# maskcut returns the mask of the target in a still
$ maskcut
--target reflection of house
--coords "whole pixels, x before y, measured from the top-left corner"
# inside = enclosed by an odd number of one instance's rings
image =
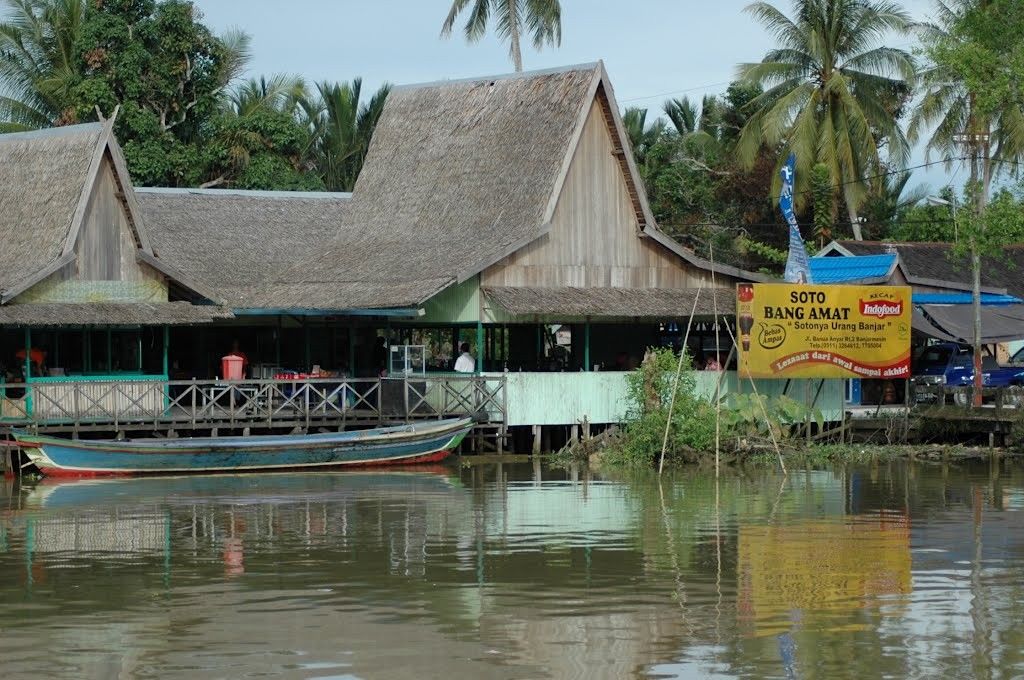
[[[53,516],[42,518],[30,518],[28,534],[31,538],[26,548],[29,553],[51,553],[96,552],[121,557],[165,551],[169,550],[170,531],[169,516],[163,513],[135,514],[92,514],[86,515]]]

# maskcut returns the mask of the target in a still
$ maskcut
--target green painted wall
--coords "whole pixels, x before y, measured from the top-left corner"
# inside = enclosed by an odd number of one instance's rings
[[[48,278],[18,296],[17,303],[40,303],[137,302],[166,302],[168,298],[167,286],[164,281],[157,280],[135,281],[90,281],[62,280],[56,275]]]
[[[416,319],[416,323],[433,323],[442,324],[465,323],[475,323],[479,320],[480,312],[480,294],[479,277],[475,276],[465,282],[449,287],[427,301],[423,306],[425,315]]]
[[[530,373],[526,372],[511,372],[507,374],[508,425],[571,425],[579,423],[585,418],[592,424],[618,423],[622,421],[626,408],[626,372],[603,372]],[[842,418],[843,398],[843,380],[825,380],[817,405],[826,421],[838,421]],[[709,397],[714,394],[719,376],[718,372],[697,372],[697,391]],[[765,395],[780,395],[786,384],[785,380],[757,380],[758,392]],[[787,394],[800,402],[804,400],[806,380],[791,380]],[[727,372],[724,387],[726,393],[736,390],[736,372]],[[811,380],[811,396],[816,391],[819,380]],[[751,392],[749,381],[744,381],[743,392]]]

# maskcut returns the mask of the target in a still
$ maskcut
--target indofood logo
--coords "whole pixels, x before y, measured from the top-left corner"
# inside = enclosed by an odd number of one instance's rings
[[[880,319],[891,316],[901,316],[903,311],[903,301],[898,301],[872,300],[868,301],[860,299],[860,309],[861,315],[868,317],[875,317]]]

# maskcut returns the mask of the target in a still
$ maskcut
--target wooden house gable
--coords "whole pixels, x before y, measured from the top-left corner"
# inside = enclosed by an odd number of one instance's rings
[[[187,295],[218,302],[217,298],[159,259],[153,250],[141,220],[139,208],[121,150],[113,134],[111,119],[105,126],[97,146],[61,256],[53,265],[29,278],[24,286],[7,297],[20,303],[41,302],[51,303],[104,302],[167,302],[169,284],[173,283]]]
[[[547,233],[486,270],[482,275],[483,286],[554,287],[680,288],[697,286],[709,273],[687,262],[645,233],[645,227],[654,228],[649,213],[621,125],[602,82],[587,110],[580,134],[558,192]]]
[[[138,255],[143,247],[148,247],[128,203],[131,186],[121,177],[109,145],[98,156],[95,170],[85,188],[80,218],[74,226],[65,245],[66,264],[18,296],[17,302],[164,302],[168,301],[167,278],[163,273],[141,261]]]

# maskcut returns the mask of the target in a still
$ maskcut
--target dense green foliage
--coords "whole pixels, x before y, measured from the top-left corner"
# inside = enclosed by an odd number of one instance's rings
[[[915,75],[911,54],[879,43],[886,34],[906,32],[910,17],[898,4],[881,0],[796,0],[792,19],[767,2],[755,2],[746,9],[777,39],[779,46],[768,53],[760,63],[739,66],[741,80],[766,88],[750,105],[753,113],[741,133],[736,155],[749,167],[763,145],[778,150],[778,167],[791,151],[796,155],[795,200],[799,207],[806,199],[812,167],[820,163],[827,167],[836,195],[844,200],[854,229],[858,212],[872,190],[868,178],[883,169],[882,148],[892,164],[902,165],[909,156],[909,147],[897,120],[911,91],[908,82]]]
[[[238,81],[249,58],[249,36],[237,31],[216,37],[203,23],[193,3],[183,0],[3,0],[6,22],[0,25],[0,130],[19,130],[87,122],[116,115],[116,131],[134,180],[138,185],[235,187],[249,189],[352,190],[389,88],[381,87],[365,105],[360,102],[360,83],[320,83],[312,93],[300,79],[284,76]]]
[[[762,1],[747,8],[779,42],[759,63],[740,66],[740,79],[721,97],[706,97],[700,109],[685,99],[666,102],[663,119],[646,112],[627,113],[627,127],[656,217],[665,229],[706,256],[713,244],[716,258],[750,269],[779,270],[785,260],[786,230],[776,210],[778,166],[792,148],[798,154],[797,201],[800,224],[812,250],[833,238],[963,241],[973,222],[982,227],[989,220],[970,217],[974,198],[983,187],[959,198],[949,188],[938,191],[948,205],[928,203],[929,188],[911,185],[911,170],[904,170],[908,148],[932,131],[927,150],[955,163],[966,154],[953,135],[973,130],[991,133],[995,171],[1019,173],[1024,147],[1024,55],[1024,3],[1002,0],[935,0],[936,24],[913,24],[896,2],[841,0],[795,0],[790,15]],[[1013,224],[1024,208],[1010,193],[998,197],[990,219],[1002,225]],[[920,76],[914,77],[915,60],[908,52],[884,44],[911,29],[920,40]],[[1014,229],[995,225],[986,240],[997,244]],[[951,204],[956,198],[959,207],[956,226]]]
[[[613,456],[621,462],[638,465],[648,465],[662,448],[674,387],[675,397],[667,450],[674,456],[714,449],[715,409],[709,399],[695,394],[696,383],[689,357],[684,357],[684,365],[677,384],[676,379],[679,358],[671,349],[652,350],[641,366],[627,376],[627,411],[623,447]]]

